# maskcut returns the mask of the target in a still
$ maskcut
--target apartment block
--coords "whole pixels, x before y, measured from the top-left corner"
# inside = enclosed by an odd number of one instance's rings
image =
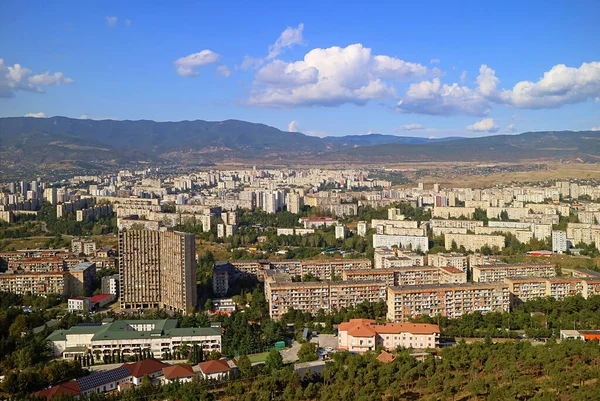
[[[449,284],[414,286],[400,286],[388,287],[387,294],[387,302],[388,308],[387,317],[388,321],[397,322],[402,322],[408,319],[426,315],[434,316],[439,315],[451,318],[459,318],[466,313],[472,313],[478,311],[482,313],[495,312],[508,312],[510,308],[510,295],[508,285],[504,284],[466,283],[462,284]]]
[[[71,276],[69,294],[87,296],[92,295],[93,287],[93,283],[96,277],[96,267],[95,263],[89,262],[82,262],[69,269],[69,272]]]
[[[521,277],[525,276],[544,277],[552,277],[556,276],[555,266],[551,263],[538,263],[536,264],[497,265],[476,265],[472,266],[473,282],[485,282],[489,283],[498,282],[503,282],[506,277]]]
[[[394,247],[410,249],[415,250],[419,250],[426,253],[429,249],[429,241],[428,237],[424,236],[412,236],[396,235],[374,234],[373,237],[373,248],[384,247]]]
[[[466,271],[468,266],[468,256],[458,253],[439,253],[437,254],[431,254],[427,256],[428,261],[428,265],[437,267],[444,266],[451,266],[456,268],[462,271]]]
[[[430,226],[433,228],[457,228],[466,229],[470,231],[475,231],[476,227],[481,227],[484,225],[483,221],[473,220],[446,220],[432,219],[430,222]]]
[[[13,260],[9,260],[7,264],[7,270],[12,273],[35,273],[33,272],[43,273],[58,272],[66,270],[67,264],[64,258],[53,256],[51,257],[34,257],[16,258]]]
[[[433,210],[432,217],[445,219],[465,217],[468,218],[472,218],[475,212],[476,208],[472,207],[435,207]]]
[[[552,251],[555,253],[561,254],[566,252],[567,250],[567,235],[566,231],[560,231],[554,230],[556,231],[552,231]]]
[[[71,275],[65,271],[63,272],[39,273],[9,274],[0,274],[0,291],[23,295],[30,294],[40,296],[46,296],[52,294],[56,294],[66,296],[70,296],[70,284]]]
[[[447,250],[451,250],[454,243],[459,249],[462,245],[467,251],[476,251],[485,246],[492,248],[496,247],[502,250],[505,246],[505,241],[504,236],[498,235],[479,235],[447,234],[445,237],[445,247]]]
[[[93,241],[74,237],[71,241],[71,249],[73,253],[77,254],[92,255],[96,250],[96,243]]]
[[[386,298],[386,282],[376,281],[348,281],[326,282],[292,282],[287,275],[273,271],[269,271],[265,280],[265,296],[269,305],[269,314],[272,319],[278,320],[292,308],[315,315],[321,308],[326,314],[344,307],[352,307],[364,301],[375,302]]]
[[[196,279],[195,238],[193,234],[167,231],[134,230],[120,233],[119,241],[121,309],[137,309],[160,308],[186,313],[190,307],[195,307],[197,302],[196,285]]]

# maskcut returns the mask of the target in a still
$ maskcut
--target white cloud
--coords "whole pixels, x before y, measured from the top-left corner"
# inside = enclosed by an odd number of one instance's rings
[[[291,121],[288,125],[288,131],[291,132],[298,132],[298,126],[299,126],[298,122],[294,120],[295,121]]]
[[[7,98],[14,97],[17,91],[27,91],[40,93],[44,93],[43,86],[54,85],[59,85],[62,83],[69,84],[74,82],[73,79],[65,77],[62,72],[52,73],[46,72],[42,74],[32,75],[32,70],[17,64],[11,65],[4,65],[4,60],[0,58],[0,98]]]
[[[217,70],[218,73],[227,78],[231,76],[231,73],[229,69],[226,65],[220,65],[222,66],[218,66],[216,70]]]
[[[487,118],[466,127],[467,130],[479,132],[486,132],[493,133],[498,131],[499,127],[495,122],[493,118]]]
[[[519,82],[510,90],[503,90],[499,93],[500,101],[514,107],[534,109],[545,108],[555,108],[566,104],[582,102],[600,96],[600,62],[583,63],[579,68],[568,67],[563,64],[556,65],[543,75],[541,79],[536,82],[524,81]]]
[[[600,99],[600,62],[583,63],[579,68],[568,67],[562,64],[555,66],[536,82],[520,81],[510,90],[499,90],[500,81],[496,76],[496,72],[485,64],[480,67],[476,87],[472,89],[455,83],[451,85],[441,83],[438,79],[412,84],[400,101],[397,110],[401,112],[441,115],[465,115],[482,116],[488,114],[494,104],[503,104],[511,107],[528,109],[555,108],[571,103],[583,102],[591,98]],[[466,71],[461,76],[461,81],[466,80]]]
[[[398,103],[396,110],[403,113],[415,113],[433,115],[461,115],[482,116],[486,114],[490,111],[490,104],[488,100],[476,91],[472,90],[465,86],[461,86],[456,83],[449,85],[441,83],[439,78],[436,78],[431,81],[424,81],[410,85],[405,95]]]
[[[600,131],[600,127],[593,127],[592,126],[591,131],[597,132],[595,131]]]
[[[29,83],[35,85],[60,85],[61,83],[70,84],[74,82],[74,80],[70,78],[64,77],[63,72],[58,72],[51,74],[48,72],[44,72],[46,73],[30,76],[28,79]]]
[[[126,19],[125,22],[126,26],[131,26],[131,21],[130,19]]]
[[[291,47],[294,45],[303,43],[303,39],[302,34],[304,26],[301,22],[297,28],[288,27],[284,30],[276,41],[273,45],[269,46],[269,53],[266,58],[268,60],[272,59],[276,57],[281,53],[283,49]]]
[[[210,50],[206,49],[200,52],[196,53],[177,59],[174,64],[177,74],[188,77],[197,76],[198,72],[192,69],[216,62],[221,57]]]
[[[32,73],[31,69],[23,68],[20,64],[16,64],[13,66],[7,66],[8,71],[8,75],[10,79],[18,83],[19,82],[26,76]]]
[[[326,49],[316,48],[307,53],[302,60],[290,63],[279,60],[275,60],[262,67],[255,75],[254,87],[248,102],[255,105],[272,106],[313,106],[317,105],[332,106],[348,103],[361,105],[373,99],[384,99],[395,95],[395,90],[390,81],[402,82],[415,77],[438,74],[439,70],[435,69],[431,70],[424,66],[384,55],[372,55],[370,48],[366,48],[361,44],[354,44],[346,47],[331,47]]]
[[[246,55],[241,65],[240,66],[236,66],[236,69],[240,69],[244,71],[248,70],[249,69],[256,69],[260,67],[264,62],[264,60],[260,58],[254,58]]]
[[[460,78],[461,82],[462,83],[464,84],[466,82],[467,72],[465,69],[461,74]]]
[[[430,64],[438,64],[442,61],[440,59],[436,58],[430,60]]]
[[[105,17],[107,26],[111,27],[111,28],[116,26],[117,22],[117,17],[115,16],[107,16]]]
[[[25,117],[42,118],[46,118],[46,114],[44,112],[41,112],[37,113],[29,113],[25,115]]]
[[[506,132],[512,133],[516,132],[515,124],[513,123],[512,123],[508,125],[505,129]]]
[[[400,127],[400,130],[406,131],[415,130],[422,130],[423,128],[424,127],[420,124],[409,124],[405,125],[401,125]]]

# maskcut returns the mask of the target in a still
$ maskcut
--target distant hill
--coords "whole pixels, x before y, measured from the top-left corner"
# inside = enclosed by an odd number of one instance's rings
[[[417,145],[391,144],[357,148],[345,152],[350,158],[384,161],[407,161],[411,160],[420,161],[506,161],[539,160],[551,161],[561,159],[577,159],[588,162],[597,162],[600,158],[600,132],[586,131],[553,131],[551,132],[528,132],[516,135],[498,135],[476,138],[463,138],[441,143],[433,143]]]
[[[200,120],[175,122],[92,120],[71,119],[64,117],[40,118],[13,117],[0,119],[0,176],[10,171],[44,171],[60,169],[82,170],[127,165],[131,163],[153,163],[173,166],[190,165],[197,166],[226,161],[290,164],[326,164],[330,162],[358,163],[416,161],[494,161],[549,160],[568,159],[595,162],[600,156],[600,132],[536,132],[517,135],[498,135],[480,138],[449,138],[431,139],[377,134],[319,138],[298,133],[282,131],[266,125],[234,120],[214,122]]]
[[[337,137],[333,136],[324,137],[323,140],[331,146],[346,148],[350,148],[368,146],[382,145],[394,143],[409,144],[423,144],[439,142],[444,142],[459,139],[461,137],[431,138],[412,137],[377,134],[368,134],[366,135],[350,135]]]

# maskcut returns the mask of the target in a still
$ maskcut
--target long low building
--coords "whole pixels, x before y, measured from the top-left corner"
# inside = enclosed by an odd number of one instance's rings
[[[387,298],[387,320],[394,322],[402,322],[409,319],[426,315],[435,316],[439,315],[451,318],[459,318],[464,314],[478,311],[482,313],[493,312],[508,312],[510,308],[510,296],[508,284],[463,283],[465,284],[448,284],[413,286],[400,286],[388,287]]]
[[[395,349],[399,347],[422,349],[431,348],[435,348],[439,346],[440,331],[438,325],[430,324],[400,323],[378,323],[374,320],[364,319],[352,319],[348,322],[341,323],[338,328],[338,349],[345,350],[352,352],[363,352],[374,351],[377,346],[382,346],[387,349]]]
[[[269,305],[269,315],[274,320],[278,320],[291,309],[298,310],[316,315],[321,308],[326,314],[344,307],[353,307],[364,301],[373,302],[385,300],[387,285],[385,281],[328,281],[306,282],[292,282],[289,275],[270,270],[266,275],[265,282],[265,296]]]
[[[445,246],[446,250],[450,250],[454,247],[459,248],[463,246],[466,251],[477,251],[486,246],[493,249],[495,247],[502,250],[505,246],[505,238],[501,235],[490,235],[458,234],[445,234]]]
[[[474,282],[486,282],[490,283],[497,282],[503,282],[504,278],[511,277],[534,276],[537,277],[552,277],[556,276],[556,270],[554,264],[550,263],[535,263],[533,264],[494,265],[476,265],[472,266],[472,274]]]
[[[178,328],[176,319],[156,320],[120,320],[106,319],[101,324],[80,326],[74,326],[67,330],[56,330],[48,336],[46,340],[54,356],[61,356],[66,359],[72,359],[76,356],[96,351],[109,355],[116,351],[120,352],[125,355],[133,355],[137,352],[144,349],[149,350],[155,355],[159,356],[166,352],[177,350],[180,345],[185,344],[190,345],[199,344],[205,352],[221,351],[221,328]]]

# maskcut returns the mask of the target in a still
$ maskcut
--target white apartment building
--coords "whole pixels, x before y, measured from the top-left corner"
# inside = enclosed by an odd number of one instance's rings
[[[395,246],[399,248],[403,248],[415,250],[419,250],[426,253],[429,249],[429,240],[427,236],[414,236],[396,235],[374,234],[373,237],[373,248],[384,247],[391,247]]]
[[[567,249],[567,235],[566,231],[562,231],[554,230],[552,233],[552,251],[559,254],[566,253]]]

